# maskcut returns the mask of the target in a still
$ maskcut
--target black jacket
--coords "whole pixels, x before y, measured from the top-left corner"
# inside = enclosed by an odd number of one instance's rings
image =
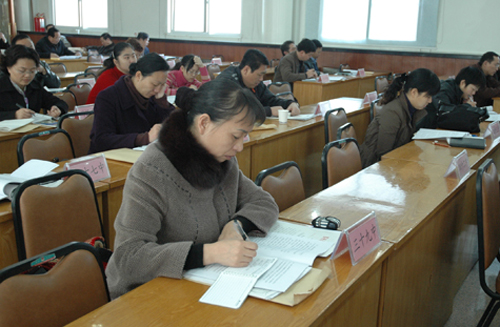
[[[51,70],[49,65],[44,61],[40,60],[40,66],[41,66],[46,70],[46,74],[44,76],[41,72],[37,72],[35,79],[37,81],[43,86],[47,86],[49,88],[59,88],[61,84],[61,82],[58,76]]]
[[[23,107],[26,107],[24,98],[14,87],[8,74],[3,74],[0,78],[0,120],[11,119],[15,119],[15,112],[20,108],[15,104],[18,104]],[[62,100],[56,97],[50,93],[44,90],[40,83],[34,80],[26,87],[25,94],[28,100],[29,108],[37,112],[44,108],[44,113],[54,105],[56,105],[61,111],[61,115],[68,111],[68,105]]]
[[[50,53],[54,53],[60,56],[69,55],[75,55],[75,53],[67,48],[61,40],[56,46],[49,41],[47,36],[45,36],[36,43],[36,50],[42,59],[43,58],[50,58]]]
[[[266,112],[266,116],[272,116],[271,107],[274,106],[280,106],[285,109],[295,101],[283,99],[275,96],[265,85],[262,81],[256,87],[251,90],[264,107]],[[235,81],[242,87],[246,87],[242,79],[240,68],[235,66],[230,66],[221,73],[218,78],[224,78]]]

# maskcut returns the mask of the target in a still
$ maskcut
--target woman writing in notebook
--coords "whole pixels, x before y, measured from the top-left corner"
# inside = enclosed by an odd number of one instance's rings
[[[167,80],[167,88],[166,92],[168,96],[176,94],[178,88],[185,86],[196,90],[203,84],[211,80],[207,69],[198,56],[191,55],[187,55],[182,58],[180,65],[180,69],[169,72]],[[199,72],[201,75],[202,82],[198,81],[196,78]]]
[[[66,103],[45,90],[41,84],[34,79],[37,72],[40,61],[39,57],[36,51],[23,45],[15,45],[6,50],[5,55],[0,56],[0,69],[4,73],[0,78],[0,120],[11,119],[20,119],[29,118],[35,113],[39,113],[43,108],[43,112],[55,118],[66,112],[68,108]]]
[[[110,57],[103,62],[104,69],[100,72],[96,83],[92,89],[87,100],[87,104],[93,104],[99,92],[114,84],[122,76],[129,73],[130,64],[137,62],[137,58],[133,48],[130,44],[122,42],[116,44]]]
[[[182,279],[183,271],[215,263],[233,267],[243,267],[248,265],[256,254],[257,244],[244,240],[235,223],[247,231],[264,236],[278,218],[278,208],[271,196],[242,174],[235,157],[237,153],[243,150],[243,139],[253,128],[255,122],[262,123],[265,119],[265,110],[250,90],[241,88],[234,82],[222,79],[203,84],[197,92],[186,87],[178,90],[176,102],[181,110],[175,110],[163,125],[158,142],[149,146],[130,170],[124,189],[122,205],[115,221],[116,236],[114,252],[107,267],[106,273],[111,296],[115,298],[159,276]]]
[[[425,107],[432,102],[432,97],[438,93],[440,89],[440,82],[437,76],[430,70],[423,68],[419,68],[407,74],[403,74],[394,80],[393,82],[385,92],[378,105],[384,105],[378,114],[376,115],[369,125],[365,137],[365,141],[360,147],[360,151],[363,167],[366,167],[380,160],[382,155],[411,141],[412,136],[416,131],[416,123],[422,119],[426,114]]]

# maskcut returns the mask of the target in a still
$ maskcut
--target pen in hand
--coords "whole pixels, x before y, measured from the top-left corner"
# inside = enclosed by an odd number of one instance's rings
[[[238,222],[235,220],[233,220],[234,224],[235,224],[237,229],[242,237],[245,242],[248,238],[247,234],[245,232]]]

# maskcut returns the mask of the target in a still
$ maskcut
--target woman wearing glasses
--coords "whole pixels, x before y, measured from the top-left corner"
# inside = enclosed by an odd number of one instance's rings
[[[40,61],[39,57],[35,50],[22,45],[15,45],[6,50],[5,55],[1,55],[0,68],[3,73],[0,78],[0,120],[29,118],[36,112],[40,112],[43,108],[43,112],[55,118],[67,112],[68,107],[66,103],[45,90],[40,83],[34,80]]]
[[[196,90],[203,84],[211,80],[207,69],[199,57],[191,54],[183,57],[180,63],[180,69],[169,72],[167,80],[167,88],[166,92],[168,96],[172,95],[176,95],[178,88],[185,86]],[[201,75],[202,82],[198,81],[196,78],[198,71]]]

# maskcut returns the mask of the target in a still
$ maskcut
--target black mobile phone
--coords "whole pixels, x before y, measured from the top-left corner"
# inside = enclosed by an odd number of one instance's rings
[[[320,216],[311,221],[313,222],[312,223],[313,227],[327,229],[336,230],[340,227],[341,223],[339,219],[336,218],[331,216],[328,216],[324,217]]]

